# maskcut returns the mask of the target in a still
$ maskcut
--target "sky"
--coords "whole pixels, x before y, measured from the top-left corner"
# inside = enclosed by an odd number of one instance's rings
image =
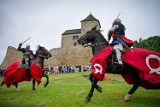
[[[0,64],[1,64],[6,54],[8,46],[11,46],[17,48],[19,44],[24,41],[30,37],[32,38],[22,45],[23,48],[28,44],[30,45],[32,50],[35,51],[37,45],[43,46],[47,49],[50,50],[54,48],[60,48],[61,46],[62,33],[66,30],[77,29],[81,28],[81,20],[85,19],[90,13],[96,18],[100,21],[102,33],[107,40],[107,32],[111,27],[112,23],[119,13],[120,11],[121,13],[119,17],[126,28],[126,36],[133,40],[137,40],[140,38],[145,39],[152,36],[160,35],[160,0],[0,0],[0,59]]]

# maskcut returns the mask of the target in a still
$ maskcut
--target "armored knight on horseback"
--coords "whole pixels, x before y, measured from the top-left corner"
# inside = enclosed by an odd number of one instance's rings
[[[29,76],[30,76],[30,72],[29,68],[31,64],[31,62],[34,58],[34,55],[32,50],[30,50],[30,45],[26,45],[26,48],[21,48],[23,43],[20,43],[18,47],[18,50],[22,52],[23,53],[22,64],[25,64],[26,66],[26,75]]]
[[[116,18],[112,24],[112,26],[110,30],[108,32],[108,40],[109,42],[112,36],[113,40],[111,44],[112,47],[113,45],[113,50],[115,51],[118,63],[118,64],[123,65],[122,58],[121,60],[122,53],[123,51],[124,53],[125,49],[129,49],[132,45],[133,47],[134,42],[133,41],[126,38],[125,35],[125,31],[126,29],[124,25],[122,24],[120,19],[118,18]]]

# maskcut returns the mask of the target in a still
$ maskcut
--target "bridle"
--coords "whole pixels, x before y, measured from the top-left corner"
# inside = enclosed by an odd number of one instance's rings
[[[108,43],[107,41],[105,42],[103,42],[95,44],[88,44],[82,46],[86,47],[94,47],[104,45]]]
[[[88,42],[85,46],[84,44],[83,47],[94,47],[104,45],[108,43],[107,41],[105,42],[104,42],[93,44],[88,44]],[[91,35],[98,36],[93,34],[95,31],[92,31],[91,34]]]

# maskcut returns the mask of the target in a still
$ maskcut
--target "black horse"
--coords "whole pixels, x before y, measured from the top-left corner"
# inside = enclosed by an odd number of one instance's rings
[[[139,87],[140,83],[140,78],[137,72],[136,71],[135,73],[136,69],[129,65],[125,63],[124,62],[123,66],[120,66],[116,64],[115,65],[113,59],[115,59],[115,56],[114,51],[109,57],[107,61],[107,67],[108,65],[107,72],[107,73],[122,74],[131,74],[134,80],[133,86],[128,93],[124,98],[125,101],[130,101],[131,97],[138,87]],[[78,43],[86,47],[87,46],[91,46],[92,48],[92,52],[93,56],[108,46],[109,44],[102,34],[101,34],[99,30],[96,30],[96,27],[95,27],[90,30],[91,31],[86,32],[83,36],[78,39]],[[96,78],[91,74],[90,73],[89,79],[91,82],[92,83],[90,91],[88,95],[85,99],[85,102],[89,102],[90,101],[93,94],[95,88],[98,92],[102,93],[100,92],[102,92],[102,88],[101,87],[97,85],[98,79]],[[92,44],[87,44],[90,43]]]
[[[13,85],[15,85],[17,91],[19,90],[18,86],[18,82],[26,81],[30,81],[32,78],[32,86],[33,84],[32,88],[33,90],[37,90],[35,88],[35,84],[38,77],[39,80],[37,81],[40,81],[41,77],[46,77],[46,84],[45,82],[44,87],[48,87],[47,86],[49,82],[49,78],[47,74],[45,74],[44,67],[44,59],[47,59],[51,57],[52,56],[49,51],[44,48],[45,47],[40,46],[39,45],[35,55],[35,59],[33,60],[31,65],[30,68],[30,74],[31,74],[30,76],[26,76],[25,71],[26,71],[25,66],[22,65],[21,62],[17,61],[11,63],[6,69],[6,70],[3,81],[2,82],[0,86],[0,88],[5,84],[8,86],[6,87],[10,87],[11,83]],[[13,72],[12,74],[8,74],[6,73],[11,71],[12,70],[8,70],[7,72],[7,69],[9,66],[13,68],[11,69],[16,69],[11,72]],[[20,74],[21,76],[17,76],[17,74],[20,75],[17,72],[22,73]],[[31,66],[34,64],[35,64],[35,67]],[[39,72],[36,71],[38,68]],[[10,79],[11,77],[13,80],[13,81]],[[7,83],[4,81],[7,80]],[[39,77],[36,76],[38,75]],[[18,77],[18,79],[16,78]],[[33,72],[35,73],[32,73]]]

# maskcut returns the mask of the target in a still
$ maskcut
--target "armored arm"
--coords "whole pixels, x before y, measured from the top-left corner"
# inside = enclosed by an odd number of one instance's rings
[[[22,47],[22,43],[20,43],[18,47],[18,50],[22,51],[20,50],[22,50],[21,45]]]
[[[113,25],[112,27],[108,32],[108,40],[110,40],[113,32],[114,32],[120,27],[117,25]]]
[[[109,30],[107,35],[108,37],[108,41],[110,41],[112,33],[114,32],[110,30]]]
[[[22,53],[25,53],[25,49],[20,47],[22,46],[22,43],[20,43],[17,50],[22,51]]]
[[[30,58],[33,59],[35,58],[35,55],[32,50],[30,50],[30,54],[31,54]]]

